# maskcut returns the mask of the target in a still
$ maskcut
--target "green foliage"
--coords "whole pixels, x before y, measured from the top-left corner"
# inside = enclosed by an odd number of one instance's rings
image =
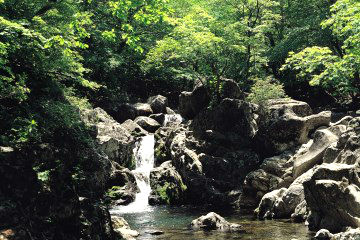
[[[121,191],[122,189],[122,187],[118,186],[114,186],[106,192],[106,196],[113,200],[119,200],[117,199],[121,198],[123,192]]]
[[[187,187],[182,182],[180,186],[178,186],[173,183],[165,182],[162,186],[158,186],[156,190],[157,195],[159,196],[162,201],[163,202],[167,204],[174,204],[178,203],[181,199],[183,192],[186,191]]]
[[[254,84],[251,88],[250,94],[247,98],[248,101],[258,104],[262,105],[263,104],[268,100],[273,99],[277,99],[286,97],[286,94],[283,85],[277,82],[277,80],[271,77],[268,77],[264,79],[256,79]]]
[[[321,86],[331,94],[339,99],[345,99],[348,97],[357,98],[360,93],[359,83],[360,45],[359,37],[360,27],[359,21],[360,17],[360,5],[358,1],[344,0],[338,0],[331,8],[331,17],[321,23],[322,27],[331,29],[334,35],[343,42],[341,47],[331,49],[327,47],[310,47],[305,49],[297,54],[291,53],[282,69],[292,70],[296,72],[298,78],[310,82],[311,85]]]

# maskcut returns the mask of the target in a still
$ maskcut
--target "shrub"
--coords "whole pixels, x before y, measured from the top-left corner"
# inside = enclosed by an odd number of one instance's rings
[[[248,101],[258,104],[262,105],[266,100],[273,99],[282,98],[286,97],[286,94],[283,86],[281,83],[277,82],[277,80],[271,77],[268,77],[264,79],[256,79],[254,84],[251,88],[250,94],[247,98]]]

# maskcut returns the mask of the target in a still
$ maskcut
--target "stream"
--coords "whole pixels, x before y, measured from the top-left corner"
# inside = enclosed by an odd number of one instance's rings
[[[171,206],[149,206],[147,212],[125,213],[120,213],[113,209],[112,214],[119,214],[126,219],[132,228],[138,231],[141,235],[136,239],[143,240],[153,240],[157,239],[166,240],[195,240],[199,239],[214,240],[250,239],[255,240],[290,240],[294,239],[301,240],[310,240],[313,235],[303,223],[298,224],[285,221],[275,220],[270,220],[260,221],[255,219],[250,215],[245,215],[235,212],[228,212],[216,211],[228,221],[242,225],[247,233],[225,233],[213,231],[209,232],[203,231],[194,231],[189,229],[189,225],[193,219],[197,218],[202,215],[206,214],[215,209],[209,209],[196,207],[182,206],[177,207]],[[165,233],[157,236],[150,233],[159,230]]]
[[[133,171],[140,191],[137,194],[134,202],[126,206],[116,206],[109,212],[113,215],[118,215],[125,218],[131,228],[138,231],[141,235],[136,239],[143,240],[151,240],[155,239],[172,240],[193,240],[197,239],[216,240],[248,239],[259,240],[309,240],[313,237],[314,233],[310,232],[307,227],[303,223],[298,224],[283,220],[270,220],[260,221],[256,219],[251,215],[242,214],[239,212],[231,212],[217,209],[211,209],[203,207],[183,206],[150,206],[147,201],[151,191],[149,180],[150,173],[154,166],[154,150],[155,140],[153,135],[148,135],[139,140],[134,149],[134,156],[136,160],[136,167]],[[210,212],[211,210],[223,216],[229,222],[241,224],[247,233],[228,233],[213,231],[194,231],[189,228],[191,221]],[[181,118],[176,115],[166,119],[167,122],[176,121],[181,121]],[[160,230],[163,234],[158,235],[150,234]]]

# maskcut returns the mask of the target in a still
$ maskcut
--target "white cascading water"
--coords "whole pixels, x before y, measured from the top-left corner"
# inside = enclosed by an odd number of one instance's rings
[[[165,117],[163,125],[166,126],[170,124],[170,123],[173,124],[180,124],[183,120],[182,116],[179,114],[165,114]]]
[[[149,180],[150,176],[150,172],[154,167],[154,148],[155,142],[154,135],[148,135],[141,138],[141,140],[137,142],[133,151],[136,162],[136,167],[133,171],[139,191],[136,195],[135,201],[126,206],[120,207],[117,212],[124,213],[144,212],[150,210],[149,206],[148,201],[151,191],[150,182]]]

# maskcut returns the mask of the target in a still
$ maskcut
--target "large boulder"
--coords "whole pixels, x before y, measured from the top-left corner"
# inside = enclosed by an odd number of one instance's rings
[[[206,215],[200,217],[196,219],[191,222],[191,226],[192,228],[197,230],[201,229],[206,230],[215,230],[229,232],[245,232],[242,226],[241,225],[227,222],[224,218],[217,214],[213,212],[211,212]]]
[[[249,143],[257,133],[258,128],[256,120],[257,120],[257,106],[253,104],[240,100],[227,98],[222,100],[220,104],[215,107],[216,108],[203,111],[198,115],[196,116],[191,125],[191,129],[204,135],[207,130],[212,130],[220,133],[226,136],[225,139],[234,144],[238,143],[240,145],[249,145]]]
[[[309,209],[311,213],[308,218],[309,227],[311,230],[315,230],[323,228],[330,230],[332,232],[339,232],[345,227],[360,227],[360,165],[350,165],[333,163],[331,164],[323,164],[317,167],[309,179],[303,183],[305,192],[305,198]]]
[[[151,104],[143,103],[137,103],[133,104],[120,104],[112,114],[116,120],[117,121],[121,123],[129,119],[134,120],[136,117],[141,116],[148,116],[154,113],[153,112],[153,111],[150,105]]]
[[[165,97],[161,95],[151,96],[147,101],[147,103],[150,104],[151,110],[152,108],[153,113],[157,114],[160,113],[166,113],[166,109],[168,105],[168,99]]]
[[[96,142],[99,148],[107,155],[110,160],[118,163],[123,166],[129,166],[133,165],[132,160],[132,152],[135,141],[134,137],[121,125],[117,122],[102,109],[100,108],[94,108],[96,109],[86,110],[82,111],[82,118],[85,123],[90,126],[94,128],[96,136]]]
[[[207,107],[210,101],[210,97],[207,88],[203,85],[199,85],[191,92],[182,92],[179,97],[179,111],[182,116],[190,119],[194,117],[203,109]]]
[[[139,137],[144,136],[148,134],[149,133],[137,124],[137,123],[130,119],[127,120],[120,125],[124,128],[133,136]]]
[[[303,154],[296,157],[294,161],[293,177],[296,178],[317,164],[323,163],[322,162],[325,150],[332,144],[338,141],[339,137],[346,129],[346,125],[336,125],[338,126],[333,126],[326,129],[320,129],[315,132],[313,141],[311,145],[307,151]]]
[[[245,95],[241,90],[239,86],[234,80],[230,79],[222,79],[223,81],[222,86],[222,90],[221,92],[222,98],[226,98],[239,99],[244,100],[245,96]]]
[[[261,113],[260,119],[259,134],[257,134],[257,140],[260,146],[266,147],[262,151],[266,150],[267,154],[273,154],[280,153],[293,147],[306,143],[309,139],[309,133],[321,126],[328,126],[330,123],[332,113],[327,111],[311,115],[312,113],[311,109],[307,103],[288,99],[281,99],[279,100],[271,100],[266,103],[265,107]]]
[[[267,193],[282,187],[288,187],[291,183],[287,185],[285,183],[285,179],[292,169],[293,161],[292,157],[295,153],[292,151],[287,151],[283,153],[283,154],[269,158],[264,159],[262,163],[258,169],[249,173],[246,177],[244,181],[242,186],[243,192],[239,200],[239,205],[243,208],[253,208],[257,207],[262,197]]]
[[[265,194],[261,201],[257,210],[258,217],[261,219],[268,218],[290,218],[300,204],[305,200],[303,183],[308,180],[312,176],[312,169],[299,177],[287,188],[283,188],[275,190],[269,193]]]
[[[121,239],[128,240],[135,240],[140,234],[136,231],[131,229],[129,225],[126,220],[122,217],[114,215],[112,217],[111,215],[112,226],[116,234],[117,233],[120,237]]]
[[[352,228],[348,228],[345,232],[338,233],[333,235],[331,240],[359,240],[360,238],[360,228],[355,228],[357,229]]]
[[[137,117],[134,122],[140,126],[147,131],[151,133],[155,133],[155,131],[161,127],[160,123],[159,123],[155,120],[149,117],[139,116],[141,117]]]
[[[108,180],[107,186],[108,190],[106,196],[113,204],[118,205],[126,205],[134,201],[136,194],[139,190],[137,185],[135,176],[133,172],[126,168],[122,167],[115,163],[112,168],[109,181]]]
[[[153,169],[150,173],[150,183],[152,191],[149,201],[150,204],[180,204],[183,200],[185,192],[187,188],[184,184],[180,175],[170,161],[162,163],[159,167]]]
[[[358,117],[351,119],[349,117],[345,117],[342,121],[345,125],[347,121],[347,128],[345,132],[343,132],[338,141],[327,148],[324,154],[324,163],[330,163],[334,162],[336,163],[351,164],[355,164],[360,162],[360,136],[359,138],[360,132],[360,118]]]

